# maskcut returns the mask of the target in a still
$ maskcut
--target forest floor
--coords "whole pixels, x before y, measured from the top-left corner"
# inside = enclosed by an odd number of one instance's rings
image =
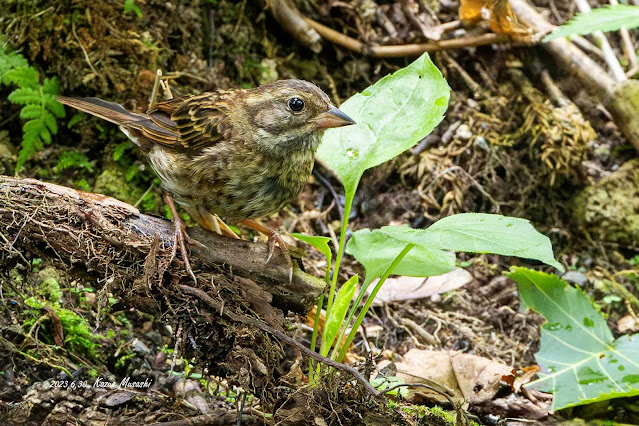
[[[636,153],[602,106],[565,70],[559,69],[542,48],[501,44],[432,53],[431,57],[453,89],[447,116],[431,135],[409,151],[365,173],[352,212],[351,230],[401,224],[423,229],[440,218],[459,212],[486,212],[526,218],[551,239],[557,259],[569,270],[566,280],[579,286],[605,315],[614,336],[639,331],[639,237],[626,212],[639,212]],[[23,248],[19,256],[5,244],[0,249],[0,418],[7,416],[11,424],[146,424],[192,419],[193,423],[234,424],[239,406],[243,407],[242,424],[277,423],[316,424],[386,424],[389,409],[396,423],[417,424],[418,413],[394,408],[366,398],[361,389],[344,386],[343,378],[326,378],[319,389],[297,398],[296,391],[305,385],[294,348],[274,345],[245,328],[231,326],[210,336],[181,333],[200,313],[177,309],[152,315],[126,303],[117,291],[104,291],[109,277],[97,277],[81,265],[62,265],[46,247]],[[413,57],[380,60],[325,43],[318,55],[290,38],[260,1],[126,1],[137,8],[125,14],[122,1],[8,1],[0,5],[0,25],[5,43],[22,53],[43,76],[57,76],[64,96],[97,96],[144,112],[158,67],[173,77],[170,85],[178,95],[222,88],[253,87],[273,80],[293,77],[310,80],[322,87],[337,105],[389,73],[409,64]],[[521,373],[535,364],[542,316],[521,309],[516,284],[502,275],[512,265],[540,266],[495,255],[458,254],[458,262],[472,277],[465,286],[418,299],[389,302],[373,308],[352,351],[352,361],[367,364],[385,359],[399,361],[409,350],[456,351],[493,360]],[[168,216],[156,178],[134,146],[116,127],[69,110],[53,140],[26,162],[19,175],[114,197],[160,217]],[[378,2],[397,33],[389,35],[372,1],[295,1],[304,15],[370,44],[422,42],[424,37],[399,1]],[[625,398],[549,413],[550,395],[526,397],[502,389],[490,400],[463,406],[480,423],[493,424],[510,417],[542,422],[606,420],[639,425],[639,398]],[[328,171],[318,165],[298,200],[264,222],[281,231],[336,237],[340,224],[341,186]],[[266,345],[260,354],[276,363],[277,376],[251,389],[241,387],[241,366],[226,359],[228,346],[247,347]],[[15,104],[0,100],[0,174],[14,176],[23,129]],[[55,345],[55,323],[28,299],[48,301],[68,325],[64,350]],[[304,317],[285,313],[290,334],[307,346],[311,336]],[[97,383],[119,383],[126,377],[153,381],[151,388],[136,392],[93,386]],[[537,6],[548,11],[551,23],[558,24],[574,12],[568,5],[539,0]],[[303,260],[306,272],[321,277],[327,265],[319,253],[306,246],[309,256]],[[457,1],[440,1],[431,5],[442,23],[457,19]],[[347,255],[339,279],[343,281],[363,269]],[[556,108],[553,86],[571,101],[569,108]],[[423,395],[412,395],[412,403],[435,404]],[[216,338],[232,341],[215,349]],[[0,86],[2,100],[11,90]],[[263,239],[243,230],[245,238]],[[197,342],[214,339],[200,348]],[[369,349],[375,360],[363,356]],[[429,421],[440,415],[433,409]],[[628,328],[628,318],[637,320]]]

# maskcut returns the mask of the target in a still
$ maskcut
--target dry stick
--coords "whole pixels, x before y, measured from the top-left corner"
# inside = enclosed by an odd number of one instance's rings
[[[306,22],[304,18],[294,5],[290,3],[290,0],[267,0],[267,5],[269,6],[274,17],[286,31],[290,33],[293,37],[316,53],[320,52],[322,48],[321,42],[321,38],[315,30]]]
[[[605,60],[613,75],[617,81],[623,81],[627,79],[626,75],[617,58],[605,35],[602,31],[594,31],[592,34],[602,50]],[[586,14],[592,12],[587,0],[574,0],[574,1],[581,13]]]
[[[573,35],[572,38],[573,43],[574,43],[580,47],[584,50],[595,55],[605,62],[605,58],[600,48],[593,44],[585,38],[579,35]]]
[[[469,37],[417,44],[377,46],[370,46],[308,18],[304,20],[324,38],[333,43],[353,51],[379,58],[406,57],[407,56],[418,56],[425,52],[432,52],[460,48],[493,44],[501,44],[510,43],[511,40],[509,36],[490,33]]]
[[[638,65],[636,52],[629,32],[626,27],[620,27],[620,33],[623,43],[623,47],[628,60],[631,71],[635,69]],[[609,0],[610,5],[619,5],[618,0]],[[628,75],[628,73],[625,74],[629,77],[633,74]]]
[[[372,387],[366,378],[357,370],[344,364],[338,362],[312,351],[299,342],[290,337],[284,333],[271,327],[259,320],[242,316],[231,312],[227,308],[222,315],[233,321],[245,324],[259,329],[298,349],[304,355],[336,369],[351,375],[362,384],[365,389],[373,396],[377,398],[383,397],[385,391],[381,392]],[[221,303],[215,300],[206,293],[200,289],[185,285],[177,285],[181,290],[200,299],[215,311],[220,311],[221,307]]]

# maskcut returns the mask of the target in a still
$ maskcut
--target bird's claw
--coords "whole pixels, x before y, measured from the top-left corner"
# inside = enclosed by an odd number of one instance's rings
[[[189,237],[186,232],[184,223],[178,218],[178,220],[174,222],[174,226],[173,247],[171,257],[171,262],[175,257],[178,246],[183,260],[185,269],[197,285],[197,279],[192,269],[190,264],[188,251],[186,247],[186,240],[190,244],[197,241]],[[201,243],[197,242],[201,247]]]
[[[177,248],[179,247],[186,271],[197,285],[197,279],[192,269],[190,264],[188,251],[186,247],[186,243],[202,246],[202,244],[191,238],[186,232],[186,228],[184,223],[179,216],[171,195],[165,192],[164,197],[164,201],[169,207],[172,217],[172,222],[174,227],[173,244],[171,255],[169,263],[171,263],[175,257],[177,252]]]

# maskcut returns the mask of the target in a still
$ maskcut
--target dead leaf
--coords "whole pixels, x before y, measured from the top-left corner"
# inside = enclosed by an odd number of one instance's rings
[[[617,325],[619,333],[631,333],[639,330],[639,322],[634,317],[630,315],[626,315],[618,320]]]
[[[516,39],[524,38],[532,33],[531,29],[519,23],[512,9],[508,0],[460,0],[459,14],[460,20],[468,24],[475,24],[481,21],[489,21],[491,30],[496,34],[501,34],[510,36]]]
[[[60,319],[53,309],[50,307],[45,305],[42,308],[49,316],[53,326],[53,333],[54,343],[58,346],[62,348],[64,347],[64,336],[63,327]]]
[[[394,301],[412,300],[424,298],[450,291],[468,284],[472,279],[472,275],[464,269],[459,268],[442,275],[427,278],[402,276],[397,278],[388,278],[376,296],[373,305],[379,305]],[[369,288],[371,291],[379,280],[375,280]]]
[[[481,357],[453,351],[436,351],[413,349],[404,355],[403,360],[395,363],[397,368],[397,376],[407,383],[424,383],[436,387],[448,388],[452,399],[456,402],[468,402],[474,405],[484,403],[491,400],[499,390],[501,382],[505,381],[511,383],[514,378],[514,370],[507,365]],[[438,403],[442,403],[446,401],[444,397],[434,392],[420,388],[409,389],[408,400],[412,402],[421,399],[433,400]],[[390,361],[381,361],[377,367],[382,368]]]

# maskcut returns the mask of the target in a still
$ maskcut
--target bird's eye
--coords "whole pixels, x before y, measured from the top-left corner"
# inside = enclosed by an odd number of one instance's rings
[[[302,99],[295,97],[294,97],[288,100],[288,107],[294,112],[299,112],[303,110],[305,105],[304,101]]]

